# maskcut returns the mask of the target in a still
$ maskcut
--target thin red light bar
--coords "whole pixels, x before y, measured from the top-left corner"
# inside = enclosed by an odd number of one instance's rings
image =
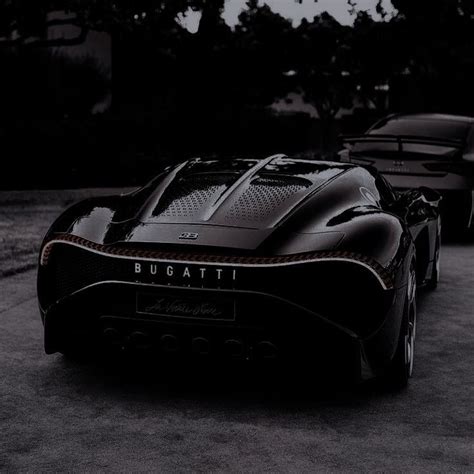
[[[100,244],[90,241],[81,237],[69,234],[59,234],[44,244],[41,254],[40,265],[46,267],[53,248],[55,244],[68,244],[93,251],[107,256],[123,258],[130,258],[184,262],[192,263],[252,266],[276,266],[332,260],[341,261],[347,260],[360,264],[370,269],[383,284],[386,289],[393,288],[393,279],[388,271],[372,258],[355,253],[343,251],[312,252],[268,257],[202,254],[136,249]]]

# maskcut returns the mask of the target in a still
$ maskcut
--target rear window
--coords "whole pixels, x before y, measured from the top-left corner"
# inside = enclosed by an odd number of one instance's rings
[[[431,137],[435,138],[466,141],[468,132],[470,128],[470,124],[461,122],[451,121],[412,119],[394,119],[381,122],[369,130],[369,134],[378,135],[398,135]]]

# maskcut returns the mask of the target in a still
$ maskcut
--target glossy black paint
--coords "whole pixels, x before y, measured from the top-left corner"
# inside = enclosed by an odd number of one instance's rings
[[[263,160],[203,161],[193,160],[168,169],[144,187],[128,195],[89,199],[70,208],[53,224],[43,243],[38,276],[38,295],[45,326],[46,352],[67,351],[65,334],[72,330],[90,337],[97,332],[103,317],[117,318],[131,326],[154,325],[158,335],[163,328],[176,334],[226,333],[226,337],[244,340],[250,358],[262,341],[277,341],[280,347],[292,348],[286,355],[319,353],[332,340],[341,342],[329,350],[354,360],[358,378],[365,378],[382,371],[392,358],[398,339],[407,290],[408,268],[416,259],[419,283],[431,279],[439,235],[438,203],[435,194],[423,190],[398,195],[375,170],[349,164],[296,160],[279,155]],[[229,317],[210,321],[204,317],[178,320],[176,315],[196,308],[193,301],[218,301],[216,308],[228,307],[229,298],[234,301],[236,312],[231,322]],[[177,309],[174,317],[144,315],[137,308],[136,298],[157,299],[157,307],[168,307],[177,293],[187,303]],[[149,250],[192,258],[179,262],[170,258],[145,258]],[[203,314],[218,314],[218,309],[207,310]],[[68,237],[68,242],[53,242]]]
[[[450,115],[432,114],[405,114],[386,117],[375,124],[363,135],[343,138],[346,149],[339,153],[341,162],[351,163],[368,166],[374,166],[396,189],[405,190],[424,186],[436,190],[442,195],[441,210],[447,228],[463,229],[474,227],[474,118]]]

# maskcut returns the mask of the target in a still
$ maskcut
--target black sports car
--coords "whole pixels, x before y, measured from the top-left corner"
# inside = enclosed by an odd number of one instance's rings
[[[442,194],[441,212],[447,228],[459,230],[474,228],[474,118],[448,115],[430,114],[410,114],[408,115],[392,115],[378,122],[363,135],[343,137],[344,142],[348,149],[340,153],[341,161],[374,166],[384,175],[395,188],[401,190],[423,186],[436,190]]]
[[[107,343],[125,349],[147,348],[158,354],[237,359],[307,361],[340,374],[350,373],[363,380],[381,374],[404,385],[412,371],[416,321],[416,283],[435,287],[438,281],[440,234],[437,193],[425,188],[398,195],[376,171],[348,164],[296,160],[280,155],[263,160],[189,161],[164,171],[146,186],[130,194],[89,199],[71,207],[54,223],[42,244],[38,277],[39,302],[44,325],[46,353],[73,352]]]

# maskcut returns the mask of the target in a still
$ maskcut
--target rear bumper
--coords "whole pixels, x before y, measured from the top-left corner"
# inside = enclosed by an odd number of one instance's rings
[[[474,184],[471,178],[459,174],[449,173],[442,175],[425,175],[393,174],[385,173],[381,172],[394,188],[399,189],[412,189],[424,186],[434,189],[440,192],[449,191],[447,192],[456,191],[472,191]]]
[[[121,350],[145,349],[151,355],[177,358],[236,359],[251,361],[284,361],[311,365],[318,369],[316,373],[323,372],[355,380],[371,378],[391,360],[398,336],[402,309],[398,297],[380,328],[368,338],[363,340],[350,330],[325,319],[302,307],[274,296],[260,293],[161,287],[156,285],[147,285],[119,282],[103,282],[90,286],[62,299],[50,307],[44,314],[45,336],[45,349],[47,353],[66,351],[73,346],[81,348],[112,346]],[[137,305],[137,295],[143,292],[159,296],[171,293],[175,295],[192,293],[208,299],[235,298],[235,320],[216,320],[161,316],[153,314],[144,314]]]

